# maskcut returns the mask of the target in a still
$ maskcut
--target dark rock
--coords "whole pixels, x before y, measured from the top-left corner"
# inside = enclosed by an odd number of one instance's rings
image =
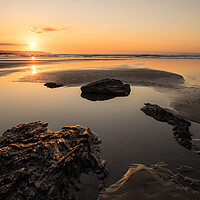
[[[49,88],[54,88],[63,87],[64,85],[53,82],[48,82],[43,85]]]
[[[124,84],[119,80],[114,79],[110,79],[106,78],[108,79],[104,79],[94,82],[93,82],[81,87],[81,91],[84,93],[102,94],[108,95],[119,96],[128,96],[130,93],[130,85],[128,84]]]
[[[166,122],[171,125],[173,126],[178,124],[183,125],[190,128],[191,124],[190,122],[183,119],[179,117],[174,115],[170,110],[163,108],[155,104],[145,103],[145,106],[142,108],[141,109],[145,114],[152,117],[157,120],[162,122]]]
[[[52,132],[46,128],[48,123],[39,121],[27,124],[21,124],[6,131],[0,138],[0,196],[2,200],[7,199],[19,200],[30,199],[48,199],[77,199],[76,191],[79,189],[79,180],[81,173],[86,173],[90,170],[94,171],[101,180],[108,174],[108,168],[106,162],[101,157],[99,145],[100,141],[96,134],[93,133],[88,127],[76,126],[69,126],[63,127],[59,132]]]
[[[185,120],[178,116],[175,116],[170,110],[166,109],[154,104],[146,103],[144,107],[140,109],[145,113],[145,114],[152,117],[158,121],[168,123],[168,124],[173,126],[173,133],[176,140],[179,144],[187,148],[188,149],[192,149],[193,145],[192,144],[192,137],[191,139],[192,134],[190,133],[189,128],[191,125],[191,123],[190,122]]]

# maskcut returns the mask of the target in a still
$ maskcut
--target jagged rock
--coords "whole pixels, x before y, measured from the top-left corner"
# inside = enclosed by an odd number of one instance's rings
[[[98,200],[200,200],[200,180],[196,180],[174,172],[168,169],[164,163],[160,163],[149,167],[145,166],[141,164],[135,164],[130,167],[128,171],[123,177],[123,178],[114,184],[107,188],[102,191],[99,196]]]
[[[5,200],[44,199],[77,199],[76,191],[78,190],[80,181],[79,178],[82,173],[86,173],[90,170],[94,171],[101,180],[108,174],[108,168],[106,162],[101,157],[99,145],[100,141],[97,135],[92,132],[88,127],[76,126],[66,126],[57,132],[52,132],[46,128],[48,123],[39,121],[27,124],[21,124],[6,131],[0,138],[0,196],[2,200],[7,199]]]
[[[52,82],[48,82],[43,85],[49,88],[53,88],[52,89],[54,88],[63,87],[64,85],[58,83]]]
[[[81,91],[84,93],[88,93],[101,94],[117,96],[128,96],[130,93],[130,85],[128,84],[122,84],[124,83],[119,80],[113,79],[106,78],[108,79],[104,79],[94,82],[93,82],[81,87]]]
[[[144,107],[140,109],[145,113],[145,114],[152,117],[158,121],[168,123],[168,124],[173,126],[173,134],[177,142],[181,145],[191,150],[193,148],[192,137],[191,138],[192,134],[190,132],[189,128],[191,125],[191,123],[190,122],[185,120],[178,116],[176,116],[168,109],[163,108],[155,104],[146,103]]]

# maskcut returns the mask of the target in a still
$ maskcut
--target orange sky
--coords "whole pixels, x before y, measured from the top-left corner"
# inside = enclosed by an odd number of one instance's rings
[[[200,17],[200,0],[111,0],[78,0],[74,1],[64,0],[29,0],[7,0],[0,2],[0,25],[1,29],[0,34],[0,50],[37,50],[46,51],[54,53],[146,53],[200,53],[200,25],[199,21]],[[31,46],[30,43],[36,44]]]

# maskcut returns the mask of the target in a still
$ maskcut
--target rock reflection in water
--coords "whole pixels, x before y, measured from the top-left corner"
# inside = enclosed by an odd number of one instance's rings
[[[88,93],[83,93],[82,91],[81,96],[82,98],[92,101],[103,101],[112,99],[116,97],[117,96],[111,95],[102,94]]]

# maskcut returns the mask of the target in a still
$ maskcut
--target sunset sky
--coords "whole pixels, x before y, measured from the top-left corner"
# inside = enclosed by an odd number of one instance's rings
[[[33,50],[46,51],[54,53],[127,53],[200,53],[200,0],[76,0],[72,1],[66,0],[6,0],[0,2],[0,6],[1,10],[0,15],[0,50],[19,50],[28,51]]]

